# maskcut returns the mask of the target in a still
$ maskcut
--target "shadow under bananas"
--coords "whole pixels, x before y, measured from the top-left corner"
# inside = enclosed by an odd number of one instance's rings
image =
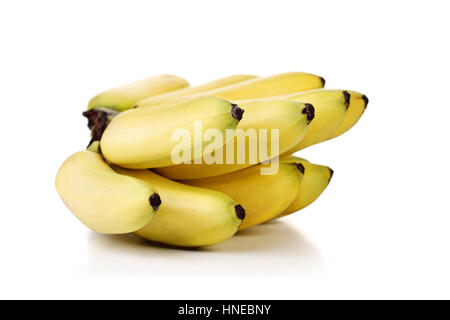
[[[129,274],[133,272],[171,276],[214,276],[234,273],[235,269],[247,276],[258,276],[262,274],[276,274],[282,276],[298,275],[303,272],[314,273],[323,270],[323,259],[317,248],[307,240],[300,232],[283,222],[275,221],[240,231],[232,238],[220,244],[211,247],[195,249],[175,249],[157,245],[131,234],[125,235],[104,235],[92,232],[88,236],[88,271],[107,273],[125,272]]]

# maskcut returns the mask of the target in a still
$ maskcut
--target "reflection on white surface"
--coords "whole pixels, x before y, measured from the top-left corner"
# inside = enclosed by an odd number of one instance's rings
[[[287,224],[276,221],[256,227],[241,231],[229,240],[215,246],[200,249],[184,250],[159,247],[133,235],[106,235],[90,233],[88,243],[88,261],[87,272],[98,272],[105,274],[125,272],[129,274],[135,272],[165,276],[233,276],[233,269],[241,275],[256,276],[263,274],[274,275],[274,268],[279,268],[281,272],[275,272],[277,276],[290,276],[293,272],[298,276],[303,273],[308,274],[320,270],[323,264],[322,258],[318,250],[310,243],[304,237],[301,233]]]

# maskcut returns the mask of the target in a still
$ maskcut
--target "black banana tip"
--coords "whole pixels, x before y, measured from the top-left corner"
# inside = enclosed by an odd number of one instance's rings
[[[305,106],[302,111],[303,114],[306,114],[308,122],[311,122],[314,118],[315,114],[315,110],[312,104],[306,103],[305,102]]]
[[[246,214],[244,208],[240,205],[239,204],[235,206],[235,212],[237,217],[241,220],[243,220],[244,219]]]
[[[327,182],[330,182],[334,174],[334,170],[330,168],[328,168],[330,173],[329,181]]]
[[[323,77],[320,77],[320,79],[322,83],[322,87],[325,87],[326,81]]]
[[[159,208],[162,202],[160,196],[156,193],[155,193],[151,195],[149,199],[150,204],[155,211]]]
[[[350,98],[351,96],[349,92],[347,91],[343,91],[344,98],[344,102],[347,109],[349,108],[350,104]]]
[[[232,107],[231,112],[232,117],[238,120],[239,122],[242,118],[244,112],[246,112],[237,105],[238,104],[231,104]]]
[[[369,102],[369,100],[367,96],[365,95],[363,95],[362,98],[365,104],[365,107],[366,109]]]
[[[296,166],[299,171],[303,174],[304,174],[305,170],[304,166],[300,163],[296,163]]]

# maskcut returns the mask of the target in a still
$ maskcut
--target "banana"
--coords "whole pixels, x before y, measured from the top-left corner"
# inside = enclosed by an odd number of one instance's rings
[[[170,91],[166,93],[160,94],[146,98],[137,102],[137,105],[144,105],[148,106],[155,105],[160,105],[169,103],[173,100],[181,97],[190,95],[215,89],[224,87],[258,77],[251,75],[238,75],[234,75],[218,79],[198,86],[192,87],[188,87],[174,91]]]
[[[154,169],[157,173],[171,179],[196,179],[215,176],[239,170],[261,162],[265,161],[289,150],[301,140],[310,124],[314,123],[314,107],[311,105],[292,101],[278,100],[267,100],[259,102],[252,102],[241,106],[245,112],[244,116],[237,127],[234,137],[228,141],[223,147],[217,158],[221,162],[211,163],[205,162],[204,158],[201,164],[182,164]],[[253,129],[255,133],[255,143],[254,147],[250,147],[250,139],[247,139],[243,134],[249,130]],[[267,140],[261,143],[260,130],[267,130]],[[274,136],[275,140],[272,140],[272,129],[277,129],[279,136]],[[238,154],[244,154],[245,160],[238,162],[237,158]],[[232,161],[227,161],[227,156],[229,156],[230,149],[233,154]],[[272,148],[272,144],[278,141],[278,149]],[[260,152],[266,147],[267,145],[267,152]],[[245,144],[245,149],[241,149],[242,144]]]
[[[184,79],[174,75],[160,75],[140,80],[124,85],[110,89],[99,94],[90,100],[88,106],[88,110],[92,109],[103,108],[111,109],[119,111],[123,111],[133,107],[137,101],[141,100],[147,97],[183,88],[189,86],[189,83]]]
[[[190,160],[201,157],[205,146],[210,147],[212,143],[207,144],[202,137],[202,130],[214,129],[219,131],[225,138],[227,129],[234,130],[242,118],[243,110],[236,105],[222,99],[213,97],[207,97],[164,108],[144,108],[127,110],[114,117],[104,132],[100,143],[102,152],[105,158],[112,163],[127,168],[137,169],[152,168],[173,165],[172,154],[176,149]],[[175,140],[174,134],[183,133],[183,141],[189,143],[181,145]],[[211,152],[223,146],[226,141],[221,143],[213,144],[215,148]]]
[[[330,168],[325,166],[313,164],[304,159],[302,159],[291,155],[280,158],[280,163],[289,163],[300,164],[303,168],[303,175],[298,193],[295,199],[277,218],[290,214],[304,208],[316,200],[328,185],[333,175],[333,170]]]
[[[286,97],[286,99],[297,101],[307,102],[313,104],[315,108],[315,118],[307,130],[304,137],[296,145],[286,152],[286,155],[324,141],[330,139],[343,122],[346,115],[350,100],[350,95],[347,91],[335,90],[314,90]]]
[[[156,187],[162,199],[162,203],[157,213],[145,227],[137,231],[136,234],[151,241],[174,246],[191,247],[209,246],[226,240],[236,233],[245,216],[245,212],[243,208],[227,195],[217,191],[185,185],[162,177],[149,170],[130,170],[117,168],[119,173],[144,181]]]
[[[262,164],[253,166],[245,169],[214,177],[192,180],[185,180],[181,182],[187,184],[194,186],[216,190],[226,194],[245,207],[246,217],[239,229],[244,229],[267,221],[276,217],[287,208],[290,204],[297,196],[302,177],[302,168],[293,163],[280,163],[278,173],[271,175],[261,175]]]
[[[342,134],[347,131],[355,125],[358,121],[366,109],[369,101],[367,96],[358,92],[352,91],[349,90],[350,96],[350,101],[348,111],[346,116],[342,124],[332,136],[332,138],[336,137]]]
[[[180,97],[171,101],[172,104],[175,101],[191,100],[202,97],[211,96],[219,97],[231,101],[249,99],[257,99],[294,93],[300,91],[322,88],[326,81],[321,77],[312,74],[297,72],[289,72],[275,75],[268,77],[252,79],[229,86],[212,90]],[[147,105],[139,103],[136,107],[146,107]]]
[[[346,116],[350,101],[350,95],[348,91],[342,90],[317,89],[276,97],[276,99],[284,99],[292,101],[298,101],[314,105],[315,111],[314,121],[312,122],[303,138],[294,146],[282,154],[290,154],[297,151],[317,143],[330,139],[342,124]],[[245,105],[248,103],[267,100],[267,99],[254,99],[250,100],[245,100],[235,101],[240,105]]]
[[[288,155],[310,146],[336,137],[350,129],[359,119],[367,106],[368,99],[364,94],[349,90],[340,90],[318,89],[275,97],[277,99],[285,99],[295,101],[299,101],[313,104],[315,108],[315,116],[314,120],[308,129],[304,137],[299,141],[297,145],[282,154]],[[268,99],[253,99],[247,100],[234,101],[240,105],[244,105],[250,102],[263,101]]]
[[[134,178],[118,174],[108,166],[99,153],[88,151],[81,151],[74,154],[64,162],[57,173],[55,185],[60,196],[66,205],[79,220],[91,229],[102,233],[113,234],[127,233],[136,231],[148,224],[161,203],[161,199],[153,186]]]

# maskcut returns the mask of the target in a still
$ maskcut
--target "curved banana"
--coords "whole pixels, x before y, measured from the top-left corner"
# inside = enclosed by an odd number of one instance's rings
[[[290,204],[297,196],[301,181],[302,176],[301,169],[296,164],[288,163],[280,163],[278,173],[271,175],[262,175],[261,170],[262,164],[253,166],[245,169],[214,177],[192,180],[184,180],[183,183],[199,187],[220,191],[228,195],[236,201],[245,207],[246,217],[239,229],[243,229],[263,223],[276,217],[287,208]]]
[[[196,179],[215,176],[239,170],[261,162],[265,161],[289,150],[301,140],[308,128],[315,121],[313,105],[291,101],[279,100],[267,100],[263,101],[247,103],[241,106],[245,111],[244,116],[237,127],[234,137],[226,142],[220,153],[216,153],[215,163],[209,163],[203,158],[201,164],[182,164],[154,169],[157,173],[171,179]],[[261,139],[261,130],[265,130],[267,139]],[[278,130],[278,135],[272,139],[273,129]],[[244,156],[239,162],[238,155]],[[256,141],[251,148],[251,141]],[[232,154],[230,161],[226,158]]]
[[[213,96],[222,98],[231,101],[249,99],[257,99],[294,93],[296,92],[321,88],[325,85],[325,80],[319,76],[311,74],[299,72],[292,72],[288,73],[284,73],[262,78],[252,79],[229,86],[208,91],[181,97],[170,102],[178,101],[189,100],[207,96]],[[137,107],[146,107],[146,105],[139,103]]]
[[[251,79],[257,78],[257,76],[240,74],[238,75],[234,75],[222,78],[200,85],[192,87],[188,87],[174,91],[170,91],[166,93],[160,94],[146,98],[137,102],[137,105],[141,105],[150,106],[160,105],[169,103],[173,100],[181,97],[190,95],[215,89],[224,87]]]
[[[173,165],[172,154],[176,150],[190,161],[197,156],[199,149],[201,158],[205,145],[210,147],[211,143],[206,143],[203,138],[203,131],[210,129],[220,131],[222,137],[226,137],[226,129],[234,130],[242,117],[243,111],[238,106],[220,98],[209,97],[191,101],[165,108],[148,108],[134,109],[123,112],[114,117],[104,132],[100,143],[102,152],[105,158],[112,163],[127,168],[137,169],[152,168]],[[225,141],[214,146],[219,149],[224,145]],[[182,143],[175,141],[179,138],[183,138]]]
[[[296,146],[282,154],[287,155],[310,146],[336,137],[349,130],[359,119],[366,108],[368,103],[368,97],[355,91],[347,90],[340,90],[318,89],[275,97],[277,99],[285,99],[295,101],[299,101],[313,104],[315,108],[315,119],[307,131],[305,135]],[[236,101],[239,105],[244,105],[249,102],[264,101],[260,99],[246,100]]]
[[[132,108],[136,102],[150,96],[163,93],[174,90],[180,89],[189,86],[189,83],[183,78],[173,75],[160,75],[140,80],[124,85],[110,89],[99,94],[90,100],[87,110],[101,108],[113,109],[119,111],[123,111]]]
[[[156,187],[162,199],[162,203],[157,213],[145,227],[135,233],[140,236],[151,241],[175,246],[190,247],[206,246],[216,244],[226,240],[236,233],[245,216],[245,210],[228,196],[220,192],[181,184],[162,177],[149,170],[130,170],[117,168],[119,173],[142,180]]]
[[[333,134],[337,131],[346,116],[350,101],[350,95],[347,91],[337,90],[313,90],[286,97],[286,99],[305,102],[313,104],[315,108],[315,118],[307,130],[304,137],[293,147],[284,154],[289,154],[305,148],[312,145],[325,141],[331,138]]]
[[[345,119],[337,130],[332,136],[332,138],[336,137],[342,134],[347,131],[355,125],[358,121],[366,109],[369,101],[367,96],[358,92],[349,90],[348,91],[350,94],[350,98],[349,107]]]
[[[102,233],[113,234],[127,233],[136,231],[148,224],[161,203],[161,199],[154,188],[149,184],[134,178],[118,174],[106,164],[102,157],[98,153],[89,151],[80,151],[68,158],[61,166],[56,177],[56,188],[60,196],[66,205],[79,220],[91,229]]]
[[[328,185],[333,175],[333,170],[330,168],[325,166],[313,164],[304,159],[299,158],[292,155],[280,158],[280,163],[289,163],[300,164],[303,168],[303,176],[298,193],[295,199],[278,217],[278,218],[292,213],[304,208],[316,200]]]

